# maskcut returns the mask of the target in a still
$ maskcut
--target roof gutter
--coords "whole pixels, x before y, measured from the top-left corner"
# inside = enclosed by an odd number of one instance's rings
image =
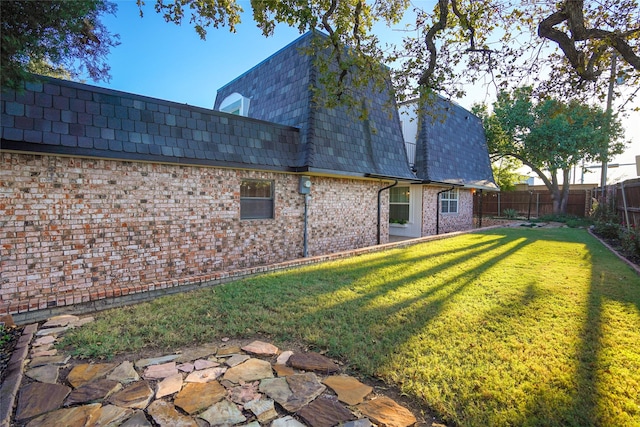
[[[365,172],[364,177],[369,178],[379,179],[383,180],[396,181],[408,182],[417,184],[422,183],[422,180],[418,178],[410,178],[399,176],[380,175],[378,174],[366,173]]]
[[[394,178],[394,183],[388,186],[384,187],[379,190],[378,189],[377,200],[377,244],[379,245],[381,242],[381,193],[384,191],[396,186],[398,184],[398,180]]]

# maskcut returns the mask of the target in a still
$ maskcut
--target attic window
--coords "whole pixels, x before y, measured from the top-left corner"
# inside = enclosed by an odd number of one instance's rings
[[[234,114],[246,117],[248,116],[249,107],[250,103],[250,98],[245,97],[240,94],[235,92],[224,99],[221,103],[219,109],[220,111],[232,114]]]

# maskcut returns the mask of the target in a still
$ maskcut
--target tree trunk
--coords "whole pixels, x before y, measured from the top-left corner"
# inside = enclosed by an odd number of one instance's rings
[[[560,187],[558,180],[554,177],[551,182],[551,186],[547,185],[551,193],[553,205],[553,213],[559,215],[563,215],[567,213],[570,184],[570,169],[565,169],[562,171],[563,177],[562,187]]]

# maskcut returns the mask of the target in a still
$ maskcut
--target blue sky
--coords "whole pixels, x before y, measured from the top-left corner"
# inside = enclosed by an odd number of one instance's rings
[[[285,27],[277,28],[275,37],[265,38],[247,14],[235,33],[230,33],[227,27],[208,29],[207,41],[202,41],[191,26],[186,21],[180,26],[166,22],[153,8],[154,0],[147,0],[144,17],[140,18],[135,0],[117,1],[118,7],[117,17],[109,16],[103,21],[111,32],[119,34],[121,45],[113,49],[108,59],[112,77],[109,83],[102,82],[97,85],[129,92],[209,108],[213,106],[217,89],[287,45],[300,35],[297,30]],[[245,10],[250,10],[249,2],[241,1]]]
[[[265,38],[252,20],[249,0],[238,1],[245,10],[242,23],[238,25],[236,33],[230,33],[227,27],[208,29],[207,41],[202,41],[187,21],[180,26],[165,22],[153,8],[154,0],[147,0],[144,9],[144,18],[140,18],[135,0],[116,0],[118,7],[117,17],[110,15],[103,20],[111,32],[120,35],[121,45],[113,49],[107,60],[112,69],[110,82],[88,83],[123,91],[211,109],[218,89],[299,37],[300,33],[295,29],[280,25],[276,27],[274,36]],[[635,155],[640,155],[640,114],[634,114],[623,122],[627,130],[627,139],[634,140],[626,153],[611,161],[619,163],[630,163],[635,161]],[[469,91],[468,96],[458,102],[467,109],[474,103],[487,101],[485,89],[477,88]],[[609,170],[608,176],[614,179],[620,177],[627,179],[635,177],[635,168],[628,166]],[[377,34],[385,41],[400,41],[404,24]],[[599,182],[599,170],[595,169],[585,177],[587,182]],[[414,0],[414,4],[424,7],[433,4],[434,0]]]

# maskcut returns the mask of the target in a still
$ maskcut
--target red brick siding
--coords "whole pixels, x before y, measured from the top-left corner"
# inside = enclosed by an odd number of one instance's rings
[[[311,198],[309,205],[309,255],[312,256],[375,245],[377,244],[377,191],[387,185],[374,181],[312,177]],[[388,239],[388,191],[384,191],[382,200],[381,233],[381,243],[386,243]]]
[[[439,214],[439,233],[445,233],[457,231],[463,231],[473,229],[473,194],[471,189],[458,189],[458,213],[452,214]],[[422,235],[427,236],[436,234],[436,222],[437,192],[447,189],[442,187],[423,186],[423,214]]]
[[[227,169],[9,153],[1,152],[0,160],[0,304],[11,304],[21,311],[71,304],[150,289],[160,282],[175,280],[184,281],[188,278],[296,259],[302,256],[304,197],[298,193],[299,176],[287,174]],[[309,208],[309,256],[374,245],[376,241],[376,204],[379,182],[312,177],[312,197]],[[275,185],[275,218],[263,220],[240,220],[240,181],[245,178],[273,180]],[[383,192],[383,243],[387,241],[387,198]]]

